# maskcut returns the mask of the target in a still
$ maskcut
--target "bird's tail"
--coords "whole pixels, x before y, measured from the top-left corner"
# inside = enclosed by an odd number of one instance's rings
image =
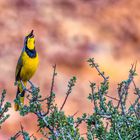
[[[24,91],[21,84],[20,84],[17,89],[16,99],[19,99],[20,103],[23,104],[24,104],[24,99],[25,89]],[[16,102],[14,106],[15,110],[16,111],[20,110],[20,105],[17,103]],[[26,88],[26,83],[24,81],[23,83]]]

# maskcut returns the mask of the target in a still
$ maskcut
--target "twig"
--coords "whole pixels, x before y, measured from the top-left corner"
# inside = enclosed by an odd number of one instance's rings
[[[6,108],[5,106],[0,114],[0,118],[3,117],[3,116],[7,109],[7,106]]]
[[[101,87],[99,88],[98,86],[98,91],[100,103],[100,106],[104,112],[106,109],[104,108],[106,108],[104,103],[106,102],[103,101],[104,97],[103,97],[107,91],[108,87],[108,81],[109,77],[106,77],[103,71],[102,73],[99,68],[98,63],[97,65],[94,61],[94,58],[92,58],[88,60],[90,66],[95,68],[100,76],[102,77],[104,81],[101,83]],[[106,90],[102,91],[102,86],[106,87]],[[95,105],[95,102],[94,103]]]
[[[101,112],[97,113],[97,115],[99,115],[104,118],[109,119],[113,118],[112,117],[112,114],[104,113],[99,113]]]
[[[30,135],[30,139],[32,137],[34,137],[34,133]]]
[[[109,123],[107,121],[105,129],[106,133],[108,128]]]
[[[2,94],[0,102],[0,107],[2,107],[4,100],[6,92],[6,90],[4,90],[3,89]]]
[[[137,118],[138,118],[135,108],[135,107],[139,101],[140,99],[140,93],[138,92],[140,92],[138,88],[137,88],[135,83],[133,79],[133,83],[136,93],[136,95],[139,97],[136,98],[134,103],[132,105],[131,103],[131,108],[133,108],[133,110]],[[131,111],[129,107],[128,114],[132,112]]]
[[[79,111],[77,111],[70,117],[74,117]]]
[[[57,76],[56,69],[56,63],[53,67],[54,71],[53,69],[52,83],[51,83],[50,96],[47,98],[49,98],[48,101],[47,105],[48,103],[48,109],[46,113],[45,112],[44,116],[48,114],[49,114],[51,104],[52,100],[53,93],[54,83],[56,74]]]
[[[139,131],[138,135],[134,136],[131,140],[135,140],[140,137],[140,133]]]
[[[68,92],[66,95],[66,96],[62,105],[60,109],[60,112],[62,110],[65,104],[70,93]]]
[[[127,97],[128,91],[130,85],[133,80],[136,73],[135,74],[136,70],[136,64],[134,65],[133,63],[132,66],[129,72],[129,75],[127,81],[125,81],[121,83],[119,89],[118,87],[118,91],[119,99],[120,99],[118,103],[117,108],[119,108],[120,103],[121,105],[121,109],[123,114],[125,114],[125,106]]]
[[[62,110],[68,98],[68,97],[72,91],[72,87],[74,86],[76,81],[76,77],[74,77],[71,79],[70,80],[68,83],[68,89],[66,93],[66,96],[60,109],[60,112]]]
[[[94,104],[94,108],[98,108],[96,100],[94,98],[94,91],[96,87],[95,88],[95,83],[90,82],[91,91],[92,99],[92,100]],[[94,109],[95,111],[97,110],[95,109]]]
[[[117,107],[118,109],[122,101],[122,96],[124,95],[120,92],[122,92],[122,88],[123,84],[124,83],[119,84],[118,91],[119,99],[120,99],[118,103]]]
[[[132,103],[131,105],[131,102],[130,102],[131,106],[128,111],[128,114],[131,115],[133,111],[135,114],[137,119],[139,119],[138,115],[136,111],[135,106],[136,105],[135,102],[136,104],[137,98],[136,100],[133,105]],[[133,108],[133,110],[132,112],[130,108]]]
[[[79,125],[83,122],[87,121],[87,119],[85,118],[80,118],[82,119],[78,122],[74,122],[76,123],[75,128],[79,127]]]
[[[38,117],[39,118],[43,120],[45,124],[45,126],[49,129],[51,133],[55,135],[57,138],[57,132],[55,132],[53,128],[49,125],[46,119],[46,117],[38,113],[35,113]],[[40,127],[40,129],[38,131],[42,129]]]
[[[12,137],[10,137],[16,140],[20,135],[21,133],[21,131],[19,131]]]
[[[119,99],[112,97],[106,94],[105,95],[105,96],[116,101],[119,101]]]
[[[24,133],[24,130],[22,129],[24,129],[21,123],[20,124],[21,128],[21,132],[23,136],[23,139],[26,140]]]
[[[123,140],[118,130],[117,128],[118,137],[119,135],[119,140]]]
[[[49,139],[47,140],[53,140],[49,138],[47,132],[43,132],[46,130],[41,129],[41,131],[40,131],[44,137],[45,138]]]
[[[136,86],[135,82],[134,81],[133,79],[133,83],[136,93],[136,95],[138,95],[140,99],[140,94],[137,87]]]
[[[101,72],[99,68],[97,67],[99,67],[98,64],[97,65],[94,61],[94,58],[92,58],[88,60],[89,64],[91,67],[95,67],[95,68],[99,74],[100,76],[101,74],[101,76],[104,80],[104,84],[109,78],[110,77],[105,77],[104,72]]]

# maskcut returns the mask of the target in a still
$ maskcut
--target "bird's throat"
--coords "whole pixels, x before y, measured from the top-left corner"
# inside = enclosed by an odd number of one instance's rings
[[[34,58],[36,57],[36,52],[35,48],[31,50],[32,49],[29,49],[26,45],[25,50],[25,51],[29,57]]]

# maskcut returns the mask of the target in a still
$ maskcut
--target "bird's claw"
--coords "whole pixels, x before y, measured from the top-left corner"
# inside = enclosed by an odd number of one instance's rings
[[[31,86],[30,89],[27,89],[24,85],[22,81],[21,82],[22,87],[23,91],[28,91],[26,92],[32,93],[34,90],[39,89],[35,86],[34,85],[29,79],[28,82],[29,82]]]
[[[27,90],[26,87],[23,86],[22,88],[24,92],[25,91]]]

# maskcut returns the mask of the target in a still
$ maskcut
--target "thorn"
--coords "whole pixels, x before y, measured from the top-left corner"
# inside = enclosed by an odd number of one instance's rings
[[[80,111],[76,111],[72,116],[73,117]]]
[[[23,129],[24,129],[20,121],[21,130],[23,133]]]

